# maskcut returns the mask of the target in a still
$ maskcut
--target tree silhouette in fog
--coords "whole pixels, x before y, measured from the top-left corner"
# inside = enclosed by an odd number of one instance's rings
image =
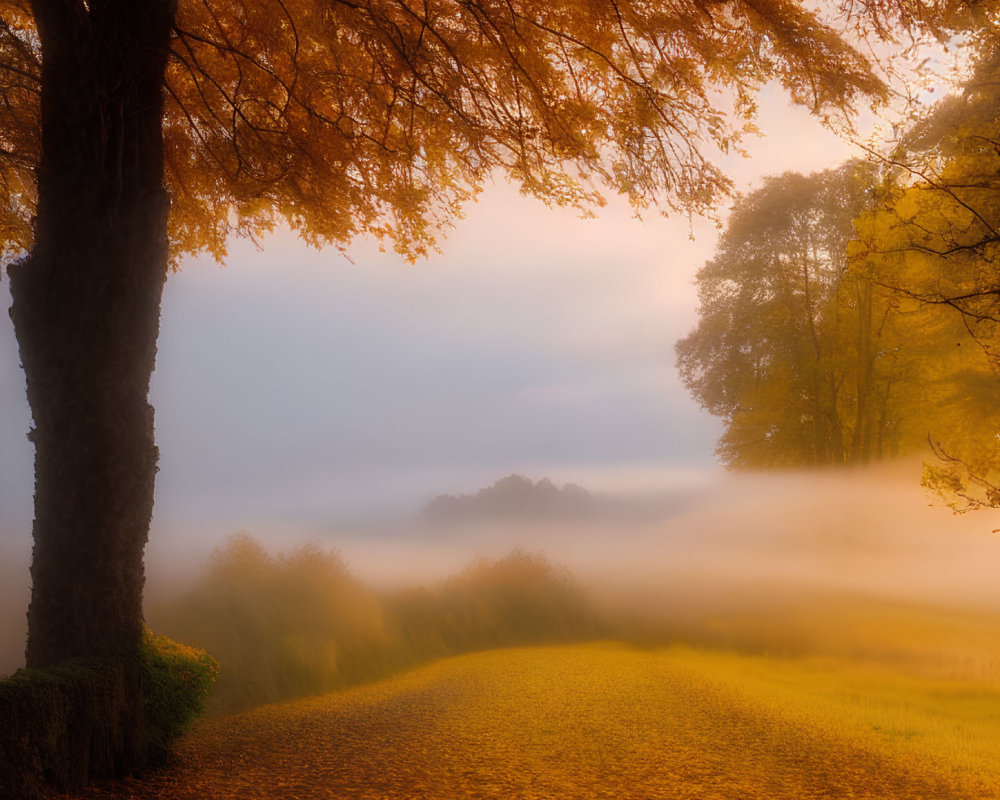
[[[427,504],[421,513],[422,519],[435,523],[453,523],[498,520],[539,519],[571,519],[584,517],[595,509],[589,493],[583,488],[570,482],[559,488],[547,477],[535,482],[521,475],[513,474],[471,495],[439,495]]]

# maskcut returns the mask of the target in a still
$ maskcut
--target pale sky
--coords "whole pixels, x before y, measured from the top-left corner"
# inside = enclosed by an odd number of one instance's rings
[[[202,530],[220,538],[235,530],[410,514],[438,492],[470,492],[512,472],[579,483],[596,490],[639,480],[664,486],[715,470],[712,452],[720,427],[689,398],[675,374],[673,344],[696,323],[693,275],[712,253],[718,231],[710,222],[649,214],[639,222],[624,203],[614,199],[595,221],[521,197],[508,185],[490,187],[443,244],[443,253],[412,266],[364,241],[350,248],[353,265],[334,251],[310,251],[289,234],[272,236],[259,252],[246,243],[235,243],[224,269],[204,259],[189,259],[168,282],[164,298],[158,364],[152,392],[161,459],[154,530]],[[10,320],[0,316],[0,536],[9,544],[30,542],[32,467],[28,415]],[[747,142],[754,159],[726,163],[741,189],[751,188],[765,174],[823,169],[851,156],[851,149],[774,91],[764,95],[759,124],[766,138]],[[0,295],[9,305],[6,277]]]

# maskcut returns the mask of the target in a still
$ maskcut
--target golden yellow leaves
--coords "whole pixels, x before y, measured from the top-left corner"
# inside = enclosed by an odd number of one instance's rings
[[[1000,788],[1000,780],[977,772],[975,762],[950,763],[933,757],[937,745],[946,756],[952,736],[996,736],[1000,700],[994,686],[954,686],[947,682],[901,678],[888,669],[863,669],[841,662],[787,662],[690,650],[640,651],[613,644],[485,652],[444,661],[377,685],[205,722],[182,743],[176,764],[143,780],[113,784],[85,793],[86,798],[249,798],[458,800],[462,798],[607,798],[611,800],[837,799],[950,800],[990,796]],[[971,691],[995,713],[968,714]]]

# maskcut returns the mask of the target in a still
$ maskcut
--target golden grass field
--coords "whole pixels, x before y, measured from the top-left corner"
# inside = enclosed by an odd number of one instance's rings
[[[208,799],[237,798],[404,800],[418,798],[606,798],[616,800],[885,799],[939,800],[1000,798],[1000,682],[837,656],[781,658],[685,647],[643,649],[612,643],[486,651],[440,661],[390,680],[321,697],[262,707],[247,713],[205,720],[183,739],[173,764],[146,777],[97,786],[78,798]]]

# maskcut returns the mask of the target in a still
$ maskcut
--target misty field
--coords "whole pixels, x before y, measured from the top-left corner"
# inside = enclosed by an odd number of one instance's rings
[[[265,706],[249,712],[206,720],[182,741],[175,759],[167,768],[137,779],[95,787],[78,798],[301,798],[650,798],[736,800],[743,798],[905,798],[939,800],[1000,797],[996,752],[1000,739],[1000,684],[995,680],[921,675],[878,664],[831,657],[773,658],[686,647],[647,649],[606,643],[496,650],[443,659],[393,679],[316,698]]]

